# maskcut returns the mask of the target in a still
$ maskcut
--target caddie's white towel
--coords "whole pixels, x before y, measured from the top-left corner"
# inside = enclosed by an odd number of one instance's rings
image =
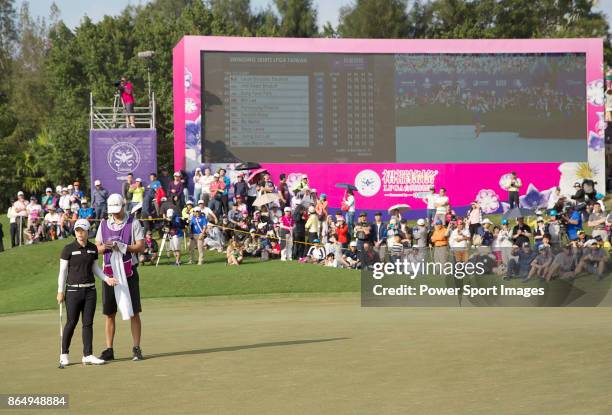
[[[115,243],[119,249],[112,252],[110,261],[113,274],[113,277],[118,280],[119,284],[114,286],[114,290],[117,307],[122,316],[122,320],[128,320],[134,316],[127,278],[123,263],[123,256],[127,250],[127,245],[121,242],[115,242]]]

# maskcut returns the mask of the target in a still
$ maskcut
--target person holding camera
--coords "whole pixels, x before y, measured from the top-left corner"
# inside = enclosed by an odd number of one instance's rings
[[[510,206],[510,209],[512,209],[519,206],[519,191],[522,186],[522,182],[520,178],[518,178],[516,172],[511,172],[511,176],[509,185],[507,189],[508,191],[508,202]]]
[[[134,102],[133,89],[132,83],[128,80],[126,76],[122,76],[117,88],[120,93],[121,100],[125,108],[126,116],[126,128],[135,128]]]

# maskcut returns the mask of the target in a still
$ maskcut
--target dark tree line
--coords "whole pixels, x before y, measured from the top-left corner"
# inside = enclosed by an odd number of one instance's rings
[[[5,207],[9,197],[21,189],[27,192],[41,192],[47,185],[81,180],[88,187],[88,144],[89,94],[91,90],[98,103],[111,103],[114,91],[113,82],[124,73],[131,78],[139,94],[136,105],[146,105],[146,65],[136,56],[139,51],[154,50],[156,54],[150,65],[152,83],[157,99],[158,156],[160,165],[171,166],[173,143],[172,70],[172,48],[185,35],[387,38],[529,38],[552,37],[601,37],[605,39],[607,63],[612,63],[608,25],[603,15],[594,11],[591,0],[417,0],[408,4],[406,0],[356,0],[352,5],[341,9],[339,24],[335,27],[328,22],[321,28],[317,27],[317,10],[312,0],[271,0],[268,8],[252,11],[249,0],[155,0],[144,6],[128,6],[118,16],[106,16],[96,24],[85,16],[75,29],[68,28],[61,19],[61,12],[54,4],[47,19],[34,19],[25,1],[17,11],[15,0],[0,0],[0,193],[0,207]]]

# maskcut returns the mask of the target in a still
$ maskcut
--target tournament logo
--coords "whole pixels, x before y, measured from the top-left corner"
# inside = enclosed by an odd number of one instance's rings
[[[355,184],[361,196],[370,197],[376,195],[379,191],[381,187],[381,180],[379,175],[375,171],[368,169],[360,171],[355,178]]]
[[[128,173],[134,171],[140,164],[141,158],[140,153],[134,144],[127,142],[119,142],[110,147],[107,153],[107,162],[111,169],[118,173]]]

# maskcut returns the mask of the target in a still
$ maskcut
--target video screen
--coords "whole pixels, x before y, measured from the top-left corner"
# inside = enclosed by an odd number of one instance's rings
[[[203,161],[208,162],[230,162],[254,160],[264,162],[530,162],[585,161],[587,156],[586,135],[586,59],[584,54],[358,54],[202,52],[203,124]]]

